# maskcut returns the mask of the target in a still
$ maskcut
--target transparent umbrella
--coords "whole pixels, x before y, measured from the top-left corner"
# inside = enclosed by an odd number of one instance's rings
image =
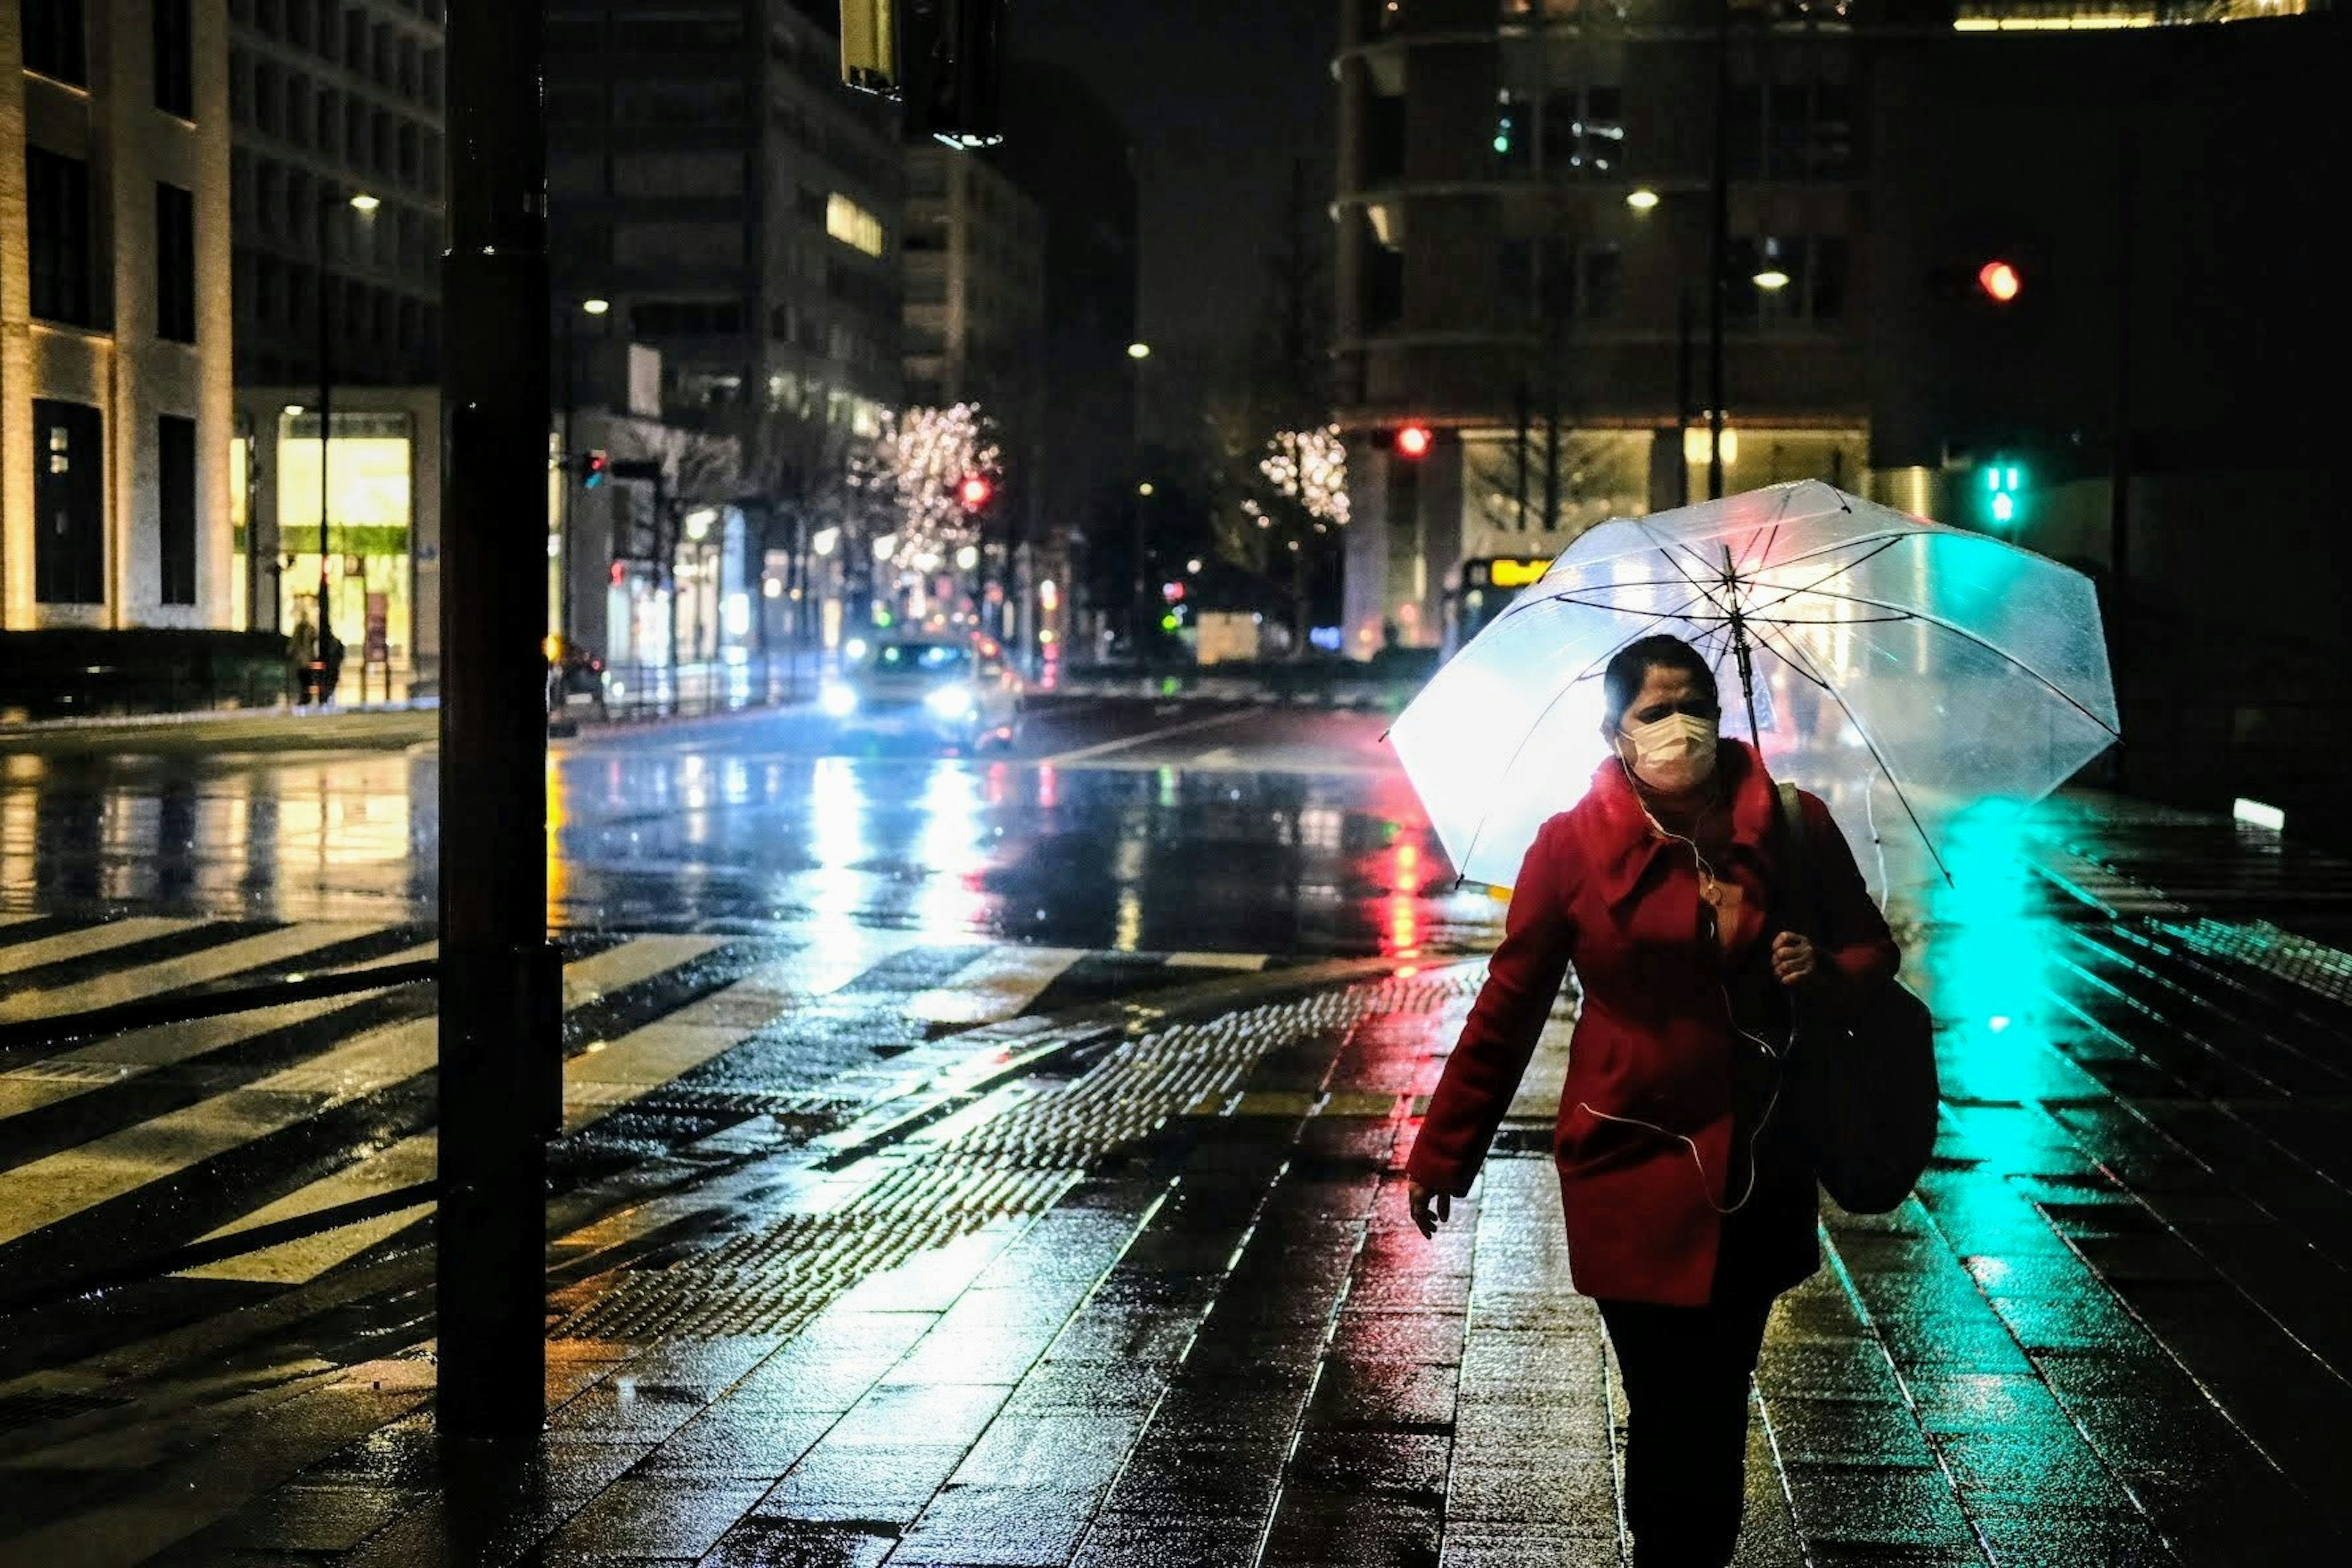
[[[2108,660],[2094,586],[2081,573],[2008,542],[1895,510],[1816,481],[1795,481],[1637,519],[1611,519],[1582,534],[1509,607],[1440,669],[1396,720],[1388,735],[1462,879],[1507,887],[1543,820],[1572,805],[1608,751],[1600,732],[1604,666],[1627,643],[1663,631],[1694,643],[1717,668],[1725,705],[1723,733],[1757,742],[1775,779],[1800,784],[1825,800],[1879,895],[1917,882],[1951,879],[1940,849],[1955,816],[1974,809],[2016,808],[2046,795],[2120,737]]]

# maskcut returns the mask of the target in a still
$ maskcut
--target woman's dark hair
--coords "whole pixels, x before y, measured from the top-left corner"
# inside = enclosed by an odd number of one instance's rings
[[[1604,731],[1616,731],[1628,707],[1640,692],[1653,668],[1661,668],[1686,672],[1711,701],[1719,698],[1714,671],[1692,645],[1672,635],[1657,634],[1639,639],[1620,650],[1610,661],[1603,674]]]

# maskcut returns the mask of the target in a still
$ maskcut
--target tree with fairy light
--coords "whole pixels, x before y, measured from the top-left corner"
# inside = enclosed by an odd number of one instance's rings
[[[959,551],[979,543],[979,521],[968,504],[965,481],[978,477],[992,490],[1002,476],[1002,456],[992,420],[974,403],[960,403],[944,407],[912,406],[886,416],[881,433],[852,469],[851,485],[875,503],[869,544],[876,565],[877,587],[894,573],[902,584],[919,578],[928,587],[956,561]]]
[[[1275,585],[1291,602],[1293,652],[1304,652],[1318,593],[1339,564],[1349,511],[1344,445],[1336,426],[1277,430],[1256,448],[1253,465],[1237,476],[1239,494],[1219,513],[1218,554]]]

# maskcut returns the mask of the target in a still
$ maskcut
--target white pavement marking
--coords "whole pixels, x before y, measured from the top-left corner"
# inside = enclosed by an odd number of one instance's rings
[[[0,1023],[52,1017],[148,997],[169,991],[215,981],[386,930],[380,924],[319,922],[304,923],[240,938],[185,956],[117,971],[48,990],[21,990],[0,1001]]]
[[[1011,1018],[1019,1015],[1086,953],[1084,949],[1000,947],[960,969],[942,984],[918,994],[906,1005],[908,1015],[929,1022],[971,1026]]]
[[[1248,972],[1263,971],[1269,961],[1269,955],[1262,953],[1187,952],[1169,953],[1164,962],[1170,967],[1223,969]]]
[[[52,1103],[335,1012],[372,994],[362,993],[260,1008],[226,1016],[136,1030],[50,1056],[0,1074],[0,1121]],[[340,973],[363,973],[369,969],[429,960],[436,955],[438,944],[425,943]]]
[[[54,963],[90,955],[190,929],[205,922],[193,920],[139,917],[107,922],[0,949],[0,974],[13,973]]]
[[[752,972],[743,979],[612,1042],[599,1042],[564,1063],[564,1133],[573,1133],[750,1038],[800,1003],[830,994],[898,952],[920,943],[920,933],[851,931],[822,936],[814,944]],[[436,1170],[437,1135],[428,1131],[402,1141],[213,1231],[201,1239],[214,1240],[263,1225],[297,1218],[432,1178]],[[289,1285],[305,1283],[394,1235],[430,1211],[428,1203],[184,1270],[184,1276]]]
[[[1259,717],[1258,710],[1245,709],[1236,711],[1215,714],[1185,722],[1062,752],[1040,759],[1042,765],[1061,765],[1147,744],[1213,726]]]
[[[437,1046],[436,1019],[426,1017],[368,1031],[311,1059],[249,1084],[0,1173],[0,1245],[9,1242],[351,1100],[402,1083],[434,1067]],[[698,955],[718,942],[698,939],[648,938],[598,953],[565,966],[567,1005],[574,995],[591,998]],[[651,964],[645,947],[665,956]]]

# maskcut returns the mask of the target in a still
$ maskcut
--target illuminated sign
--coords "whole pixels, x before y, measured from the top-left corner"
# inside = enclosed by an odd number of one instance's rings
[[[1549,558],[1499,558],[1491,563],[1489,581],[1496,588],[1514,589],[1535,584],[1542,578],[1551,563]]]

